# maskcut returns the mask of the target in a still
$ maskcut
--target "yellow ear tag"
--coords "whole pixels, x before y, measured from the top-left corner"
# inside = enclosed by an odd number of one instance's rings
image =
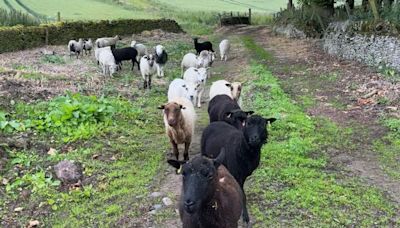
[[[177,170],[177,174],[181,174],[182,170],[182,165],[179,166],[181,167]]]

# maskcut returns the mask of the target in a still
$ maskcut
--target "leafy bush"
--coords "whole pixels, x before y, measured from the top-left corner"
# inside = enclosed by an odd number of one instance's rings
[[[65,61],[61,56],[57,55],[44,55],[41,59],[41,61],[46,63],[61,64],[65,64]]]
[[[14,131],[21,131],[25,129],[24,125],[20,122],[16,120],[10,120],[7,113],[0,111],[0,132],[3,132],[10,133]]]

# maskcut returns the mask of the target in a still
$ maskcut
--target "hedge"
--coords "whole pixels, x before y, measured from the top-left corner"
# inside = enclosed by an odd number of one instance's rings
[[[129,35],[147,30],[161,29],[168,32],[181,32],[183,31],[176,21],[167,19],[147,20],[120,19],[122,20],[83,21],[65,22],[59,22],[51,24],[46,24],[38,26],[26,26],[0,27],[0,53],[20,50],[42,46],[46,44],[46,29],[48,35],[47,39],[49,45],[54,45],[67,44],[68,41],[72,39],[85,38],[94,38],[119,35]]]

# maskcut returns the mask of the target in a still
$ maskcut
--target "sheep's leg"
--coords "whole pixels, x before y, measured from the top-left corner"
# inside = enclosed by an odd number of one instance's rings
[[[148,87],[150,91],[151,88],[151,76],[149,76],[148,83]]]
[[[165,66],[162,66],[164,65],[160,66],[160,73],[161,77],[164,77],[164,71],[163,67]]]
[[[184,160],[187,161],[189,160],[189,154],[190,140],[189,142],[185,142],[184,156]]]
[[[147,81],[145,77],[143,87],[145,90],[147,87]]]
[[[203,89],[201,89],[198,94],[197,99],[197,107],[200,108],[201,108],[201,100],[203,92]]]
[[[134,68],[134,64],[135,62],[133,58],[132,60],[132,67],[131,69],[133,72]]]
[[[179,160],[179,153],[178,146],[175,142],[175,141],[171,139],[170,141],[172,145],[173,149],[172,147],[173,152],[172,150],[174,156],[176,157],[176,160]]]
[[[244,180],[242,184],[241,182],[240,185],[242,190],[243,196],[242,200],[243,198],[243,206],[242,217],[244,222],[248,225],[249,223],[249,216],[247,208],[247,202],[246,195],[244,191],[243,184],[244,186]]]

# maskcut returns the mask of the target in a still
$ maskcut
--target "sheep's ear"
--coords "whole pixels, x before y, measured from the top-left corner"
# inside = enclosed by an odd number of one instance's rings
[[[165,107],[165,105],[161,105],[156,108],[160,109],[164,109]]]
[[[265,118],[265,119],[267,123],[267,124],[271,124],[277,120],[276,118]]]
[[[245,114],[246,112],[247,116],[249,116],[255,113],[253,112],[255,111],[246,111]]]
[[[186,107],[185,107],[181,105],[180,104],[180,109],[186,109]]]
[[[177,174],[181,174],[182,165],[186,163],[185,161],[181,161],[170,159],[167,160],[167,161],[169,165],[170,165],[175,168],[176,168],[176,172]]]
[[[196,68],[193,70],[196,72],[198,72],[198,69]]]
[[[222,164],[225,159],[225,149],[226,148],[222,147],[219,154],[216,159],[213,160],[213,161],[215,168],[217,168]]]
[[[184,85],[182,85],[183,88],[187,88],[186,87],[185,83]]]

